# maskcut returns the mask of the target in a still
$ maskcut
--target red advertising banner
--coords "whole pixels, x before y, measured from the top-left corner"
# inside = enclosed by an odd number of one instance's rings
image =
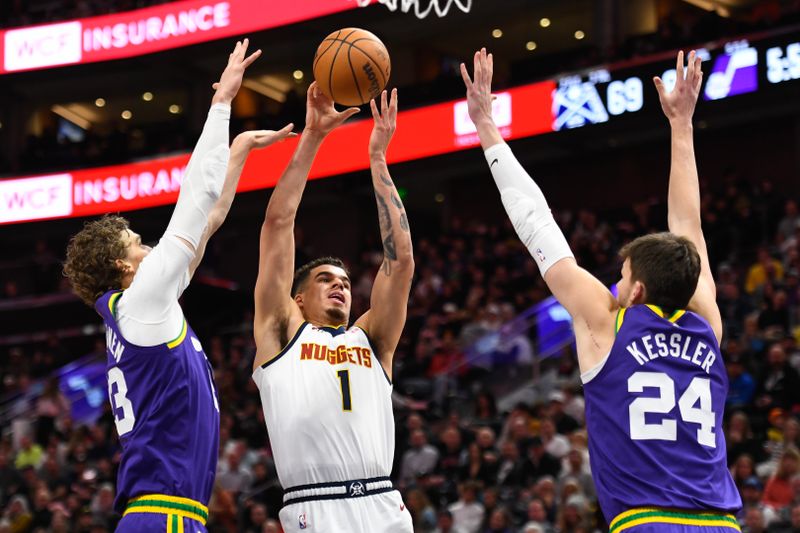
[[[156,52],[290,24],[356,8],[358,4],[353,0],[185,0],[127,12],[44,25],[18,28],[0,31],[0,40],[3,60],[0,73],[6,73],[125,58]]]
[[[76,217],[131,210],[175,203],[189,158],[187,154],[116,166],[78,170],[51,175],[0,180],[0,224],[66,217]],[[387,155],[390,164],[454,152],[479,145],[477,135],[468,115],[465,101],[454,101],[398,113],[397,129]],[[555,81],[546,81],[516,88],[499,94],[494,104],[494,118],[505,138],[512,139],[537,135],[553,131],[552,95],[556,88]],[[346,124],[329,135],[318,154],[309,177],[315,179],[366,169],[369,165],[367,149],[372,123],[368,109],[363,109],[359,120]],[[295,138],[251,153],[241,178],[238,191],[248,191],[273,187],[277,182],[299,141]]]

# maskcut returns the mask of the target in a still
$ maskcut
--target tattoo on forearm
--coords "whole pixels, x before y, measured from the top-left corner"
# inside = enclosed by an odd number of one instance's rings
[[[401,213],[400,218],[400,226],[403,231],[408,232],[410,228],[409,229],[409,224],[405,213]]]
[[[394,185],[391,179],[390,179],[386,176],[382,174],[379,175],[382,182],[388,186],[394,186]]]
[[[392,221],[388,206],[384,198],[376,193],[376,198],[378,207],[380,231],[383,239],[384,251],[384,256],[390,260],[396,260],[397,258],[396,250],[392,233]]]

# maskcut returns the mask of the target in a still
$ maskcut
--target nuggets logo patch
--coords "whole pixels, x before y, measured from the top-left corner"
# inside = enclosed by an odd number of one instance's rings
[[[348,492],[351,497],[358,496],[365,496],[365,488],[363,483],[357,481],[350,484]]]

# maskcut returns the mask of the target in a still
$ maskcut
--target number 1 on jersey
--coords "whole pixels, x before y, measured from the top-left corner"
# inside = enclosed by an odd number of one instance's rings
[[[343,411],[351,411],[351,398],[349,376],[349,370],[340,370],[336,373],[340,381],[342,397],[342,407]]]

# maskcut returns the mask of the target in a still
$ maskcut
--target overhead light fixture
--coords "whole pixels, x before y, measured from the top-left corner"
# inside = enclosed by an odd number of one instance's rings
[[[297,69],[293,71],[293,77],[296,81],[300,81],[304,79],[304,74],[302,70]]]
[[[142,94],[142,100],[148,102],[153,100],[153,93],[148,91]]]
[[[51,111],[56,114],[81,128],[87,131],[91,126],[91,121],[85,117],[64,106],[56,104],[51,107]]]
[[[582,31],[580,30],[576,30],[574,34],[575,39],[580,40],[584,39],[585,35],[586,34]]]
[[[95,101],[95,106],[99,108],[101,108],[105,106],[106,104],[106,100],[102,98],[97,98]]]
[[[528,41],[525,46],[528,51],[532,51],[536,49],[537,47],[537,43],[533,41]]]
[[[128,110],[124,110],[121,112],[121,116],[124,120],[128,120],[131,119],[132,115],[132,112]]]
[[[181,112],[181,108],[180,106],[176,104],[173,104],[169,106],[169,112],[172,114],[178,114]]]
[[[496,38],[500,38],[503,36],[503,32],[501,29],[497,28],[496,28],[492,30],[492,37],[498,39]]]
[[[263,76],[258,80],[245,78],[242,82],[242,86],[243,86],[260,94],[281,103],[286,102],[286,96],[284,92],[270,84],[265,83],[267,76]]]
[[[544,17],[540,19],[539,23],[541,27],[546,28],[550,26],[551,24],[551,22],[549,18]]]

